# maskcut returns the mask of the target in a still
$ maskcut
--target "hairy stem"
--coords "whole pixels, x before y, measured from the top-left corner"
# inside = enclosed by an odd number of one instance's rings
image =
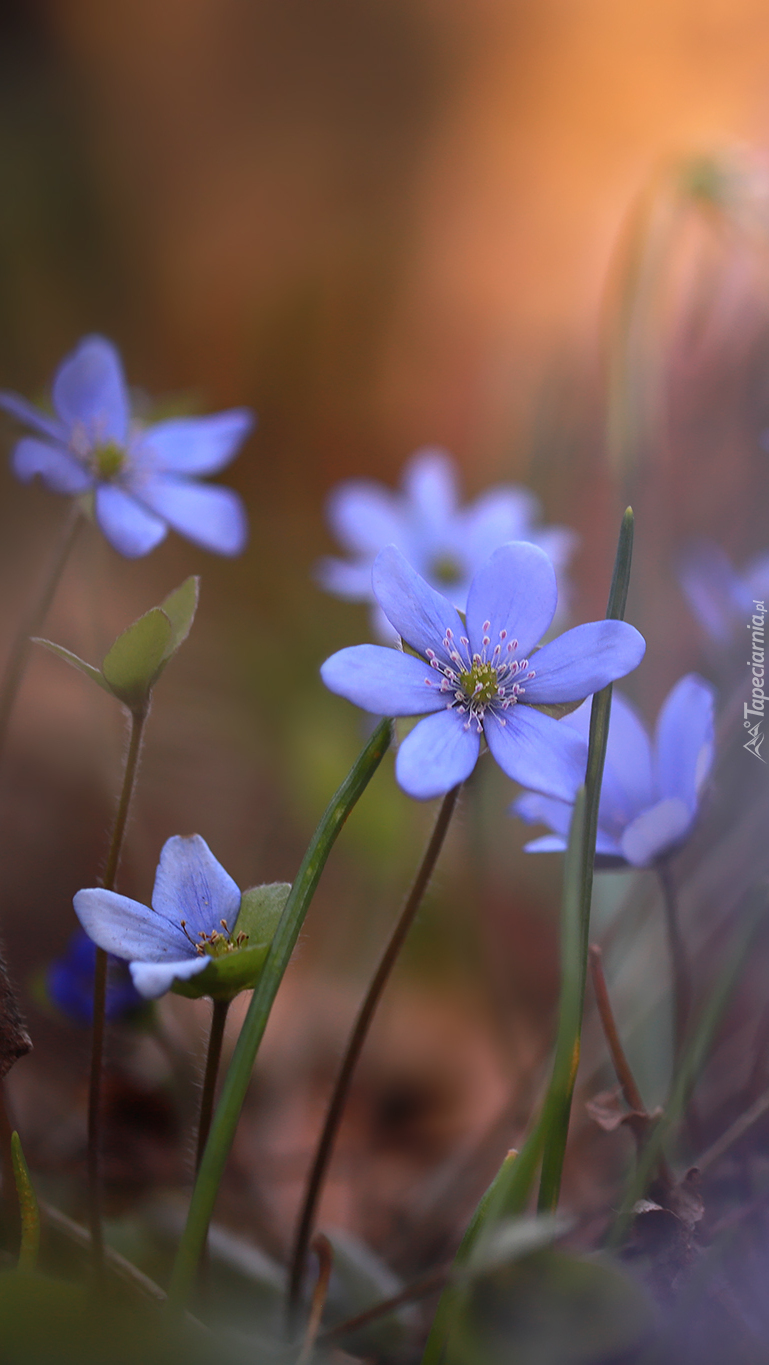
[[[199,1168],[210,1130],[218,1074],[226,1023],[230,1000],[213,1000],[213,1006],[211,1024],[199,1114],[195,1166],[196,1174]]]
[[[97,947],[94,981],[92,1041],[88,1109],[88,1204],[93,1266],[98,1281],[103,1277],[104,1255],[101,1202],[101,1109],[108,956],[106,952]],[[144,726],[147,711],[131,712],[131,730],[123,777],[122,789],[113,827],[103,880],[104,890],[114,890],[131,801],[136,782]]]
[[[70,508],[38,598],[13,641],[0,687],[0,758],[4,752],[11,716],[27,664],[32,636],[39,634],[52,602],[64,569],[75,541],[82,519],[80,507],[75,501]]]
[[[690,1016],[692,995],[690,973],[678,916],[676,890],[668,863],[663,859],[656,865],[662,892],[672,977],[674,1022],[673,1026],[674,1064],[678,1064],[681,1056]]]
[[[601,1023],[612,1061],[613,1066],[626,1103],[631,1111],[641,1114],[646,1114],[645,1106],[620,1039],[616,1025],[603,969],[601,948],[596,944],[591,944],[589,951],[589,962],[593,985]]]
[[[382,994],[423,898],[442,848],[459,793],[458,785],[444,797],[436,822],[415,879],[403,909],[358,1013],[336,1081],[308,1179],[296,1233],[289,1280],[289,1313],[293,1316],[300,1300],[305,1261],[318,1206],[334,1145],[349,1093],[352,1078],[374,1014]]]

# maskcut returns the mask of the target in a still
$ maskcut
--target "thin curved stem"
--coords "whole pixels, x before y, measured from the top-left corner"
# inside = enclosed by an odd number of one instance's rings
[[[457,785],[444,798],[435,825],[407,900],[357,1016],[335,1084],[312,1166],[309,1173],[296,1233],[289,1280],[289,1313],[292,1317],[297,1309],[301,1294],[305,1263],[316,1214],[336,1138],[347,1100],[354,1071],[360,1056],[376,1008],[423,898],[445,839],[460,789]]]
[[[0,685],[0,758],[4,752],[11,716],[28,661],[32,636],[38,635],[49,610],[74,543],[82,520],[82,514],[78,503],[74,501],[62,528],[56,548],[38,598],[13,642]]]
[[[195,1164],[196,1174],[199,1169],[211,1125],[216,1087],[227,1016],[230,1004],[230,1000],[212,1000],[213,1008],[199,1114]]]
[[[104,1257],[101,1200],[101,1145],[102,1085],[108,957],[106,952],[97,947],[94,980],[92,1042],[88,1107],[88,1206],[93,1265],[97,1280],[103,1277]],[[147,714],[146,710],[131,713],[131,728],[120,799],[114,822],[102,885],[107,890],[113,890],[117,876],[131,801],[136,782],[144,726]]]
[[[678,1064],[682,1053],[691,1011],[692,991],[688,961],[680,928],[675,887],[668,863],[663,858],[657,865],[657,871],[662,891],[672,976],[674,1024],[674,1065]]]

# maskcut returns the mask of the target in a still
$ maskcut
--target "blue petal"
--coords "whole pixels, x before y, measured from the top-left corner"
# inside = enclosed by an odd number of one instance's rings
[[[519,704],[511,707],[500,717],[491,708],[485,712],[484,731],[490,751],[505,773],[523,786],[567,802],[573,802],[578,786],[585,780],[587,745],[574,729],[530,707]]]
[[[228,556],[240,554],[245,548],[248,537],[248,524],[243,502],[237,493],[226,487],[205,485],[179,478],[158,477],[149,479],[136,488],[136,496],[175,530],[205,549]]]
[[[380,550],[387,544],[396,543],[405,549],[404,542],[409,539],[402,507],[402,499],[372,480],[347,480],[332,490],[327,500],[327,517],[334,534],[344,547],[355,553],[367,556],[369,564]]]
[[[726,643],[732,636],[735,619],[751,611],[751,592],[747,584],[735,571],[729,559],[720,546],[708,541],[699,541],[689,547],[683,557],[680,570],[681,586],[691,609],[708,635],[718,643]]]
[[[167,527],[164,522],[141,506],[132,496],[115,484],[99,484],[95,493],[95,511],[96,519],[107,540],[123,555],[130,558],[142,556],[157,546],[167,534]]]
[[[634,866],[645,867],[683,838],[692,823],[692,814],[683,801],[675,798],[667,798],[650,807],[629,824],[620,840],[623,857]]]
[[[553,617],[557,601],[556,577],[552,564],[542,550],[528,542],[520,541],[504,545],[497,549],[474,576],[468,595],[467,626],[473,652],[483,653],[484,625],[488,622],[492,650],[501,642],[501,659],[505,657],[506,646],[501,636],[504,632],[508,644],[516,639],[518,644],[512,657],[525,659],[547,630]]]
[[[61,445],[53,445],[35,438],[23,438],[16,446],[12,455],[12,465],[14,472],[21,481],[26,482],[39,475],[47,486],[57,493],[77,495],[86,491],[93,486],[93,478],[85,467]]]
[[[744,571],[744,581],[748,588],[751,599],[750,605],[751,611],[755,600],[764,601],[769,594],[769,555],[762,554],[749,562]]]
[[[135,989],[147,999],[155,999],[167,992],[175,980],[187,980],[204,970],[212,960],[208,955],[197,956],[193,958],[168,964],[160,964],[137,961],[131,962],[129,968]]]
[[[531,704],[552,704],[582,699],[628,673],[638,665],[645,652],[645,640],[635,628],[622,621],[605,620],[583,624],[570,630],[537,651],[532,661],[536,677],[525,685],[525,700]]]
[[[532,541],[536,539],[531,530],[531,522],[537,517],[539,509],[537,497],[527,489],[511,486],[490,489],[472,504],[457,513],[457,528],[469,560],[479,567],[495,549],[510,541]]]
[[[155,911],[175,926],[185,920],[188,933],[195,942],[200,933],[221,932],[223,919],[231,931],[240,909],[241,893],[234,881],[214,856],[202,836],[194,835],[189,837],[175,836],[167,840],[162,850],[152,896],[152,905]]]
[[[475,726],[465,729],[464,718],[455,711],[444,710],[419,722],[401,744],[397,755],[395,767],[396,777],[402,789],[417,800],[427,800],[446,793],[469,776],[476,764],[480,746],[480,737]]]
[[[617,837],[628,823],[655,800],[653,781],[651,744],[644,725],[635,710],[623,696],[615,691],[612,697],[609,731],[599,810],[599,821]],[[572,725],[587,741],[589,734],[592,698],[588,698],[577,710],[564,718],[564,723]]]
[[[187,940],[178,920],[173,924],[151,909],[129,898],[101,888],[79,890],[73,899],[74,908],[83,927],[94,942],[106,951],[124,959],[160,962],[196,955],[194,947]]]
[[[456,643],[464,636],[465,629],[457,611],[447,599],[437,592],[417,573],[394,545],[389,545],[377,557],[372,572],[372,582],[375,595],[387,617],[397,632],[412,648],[424,655],[431,648],[439,658],[448,663],[449,657],[442,643],[448,629],[452,630]]]
[[[41,434],[63,443],[68,440],[68,430],[59,420],[45,413],[15,393],[7,391],[0,391],[0,407],[23,423],[30,426]]]
[[[421,660],[391,648],[369,644],[342,649],[325,661],[320,670],[323,682],[332,691],[375,715],[392,716],[412,716],[447,708],[447,697],[439,691],[441,676]]]
[[[100,442],[113,441],[122,446],[127,441],[130,412],[129,400],[119,353],[111,343],[99,336],[89,336],[63,361],[57,372],[53,387],[53,401],[55,409],[69,429],[84,424],[90,437]]]
[[[410,504],[409,511],[416,525],[424,535],[442,537],[456,512],[457,504],[457,485],[454,462],[448,453],[440,447],[425,447],[415,453],[405,466],[402,484],[407,498]]]
[[[568,836],[573,810],[573,806],[567,802],[544,796],[539,793],[527,792],[516,800],[510,808],[511,812],[529,824],[542,823],[564,838]]]
[[[156,471],[192,475],[210,475],[218,472],[229,464],[236,454],[238,448],[254,426],[254,416],[248,409],[235,409],[203,417],[174,419],[152,425],[142,433],[138,447],[139,458],[149,452]]]
[[[694,815],[700,790],[711,769],[713,759],[715,690],[708,682],[693,673],[681,678],[668,695],[658,717],[655,742],[656,773],[658,790],[661,797],[679,798]]]
[[[567,840],[559,836],[553,835],[546,835],[538,838],[527,843],[523,846],[523,851],[528,853],[563,852],[567,849]]]
[[[324,556],[314,565],[314,576],[319,585],[326,591],[349,601],[366,601],[373,599],[373,590],[371,584],[371,562],[350,562],[330,556]]]

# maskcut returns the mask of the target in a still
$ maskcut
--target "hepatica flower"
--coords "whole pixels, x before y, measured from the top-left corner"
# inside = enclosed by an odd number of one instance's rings
[[[123,555],[136,558],[149,552],[162,541],[170,527],[206,549],[227,555],[240,554],[247,541],[247,521],[242,501],[232,489],[200,483],[199,476],[215,474],[229,463],[254,423],[249,410],[236,409],[200,418],[178,418],[143,426],[133,419],[120,356],[112,344],[100,336],[89,336],[62,362],[53,380],[53,417],[13,393],[0,392],[0,406],[36,433],[17,442],[12,455],[13,470],[24,483],[38,475],[52,491],[72,495],[93,494],[95,518],[108,541]]]
[[[523,540],[538,544],[549,555],[560,577],[576,544],[576,533],[564,527],[537,527],[538,501],[528,489],[511,485],[492,488],[470,505],[460,506],[455,464],[446,452],[436,447],[419,450],[405,466],[401,491],[395,492],[371,480],[347,480],[332,491],[328,503],[328,519],[336,536],[351,558],[323,558],[316,567],[317,579],[326,590],[348,600],[377,602],[372,589],[371,569],[377,553],[390,543],[395,545],[423,578],[462,611],[466,609],[468,588],[474,573],[495,549],[508,541]],[[385,619],[376,614],[377,629],[386,638],[392,636]]]
[[[739,630],[747,625],[754,610],[754,601],[765,601],[769,593],[769,554],[764,553],[749,561],[741,572],[737,572],[723,550],[713,542],[702,540],[691,545],[683,556],[680,568],[680,582],[690,607],[708,636],[718,644],[728,644]]]
[[[682,678],[671,690],[660,711],[653,743],[633,707],[617,693],[613,696],[603,781],[599,809],[596,851],[599,856],[641,867],[650,865],[681,843],[688,836],[697,816],[702,789],[713,764],[715,690],[702,678],[692,673]],[[525,848],[532,853],[566,849],[572,805],[529,792],[514,802],[512,810],[528,823],[546,823],[554,833],[532,841]],[[590,705],[590,700],[562,721],[586,739],[589,730]]]
[[[276,924],[290,888],[283,883],[253,889],[243,894],[199,835],[170,838],[163,847],[154,885],[151,908],[120,894],[99,888],[80,890],[74,897],[74,908],[84,929],[96,945],[115,956],[127,960],[134,986],[145,998],[156,998],[174,987],[179,993],[227,998],[253,985],[263,964]]]
[[[377,603],[412,654],[368,643],[343,650],[326,660],[320,672],[328,688],[374,714],[400,717],[427,714],[399,746],[395,775],[405,791],[419,800],[441,795],[468,777],[479,757],[482,737],[505,773],[519,783],[567,800],[584,777],[587,747],[582,736],[535,707],[576,701],[635,668],[646,646],[638,631],[624,622],[609,620],[580,625],[532,653],[552,621],[557,599],[555,572],[545,552],[529,543],[518,542],[499,547],[476,573],[468,591],[466,623],[452,604],[419,576],[396,547],[390,545],[377,556],[371,576]]]
[[[82,929],[77,929],[72,935],[63,955],[51,963],[45,976],[45,987],[48,999],[65,1015],[78,1024],[90,1024],[93,1018],[93,1004],[96,946]],[[106,1007],[106,1018],[116,1019],[135,1012],[144,1005],[144,999],[138,992],[131,979],[126,964],[110,957],[108,968]]]

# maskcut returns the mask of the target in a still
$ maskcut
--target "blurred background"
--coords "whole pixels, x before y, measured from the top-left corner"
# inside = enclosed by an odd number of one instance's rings
[[[441,443],[455,455],[467,498],[494,482],[523,481],[541,498],[543,520],[576,528],[572,621],[603,615],[621,510],[631,497],[637,512],[637,548],[629,617],[649,639],[647,659],[626,688],[650,721],[675,679],[696,667],[727,688],[743,680],[743,660],[709,652],[676,584],[679,550],[694,535],[713,536],[739,564],[766,547],[769,476],[760,438],[769,421],[769,14],[761,0],[649,0],[644,4],[429,0],[6,0],[0,11],[0,384],[42,402],[59,359],[87,332],[102,332],[120,346],[131,385],[180,412],[252,405],[260,426],[226,477],[246,498],[252,529],[248,552],[229,563],[173,536],[147,560],[125,562],[89,527],[67,571],[45,633],[97,663],[120,629],[193,572],[203,575],[200,614],[189,641],[158,687],[119,889],[146,900],[161,846],[170,834],[200,832],[240,885],[292,878],[317,819],[367,734],[361,715],[321,688],[317,666],[333,650],[371,636],[367,609],[327,598],[311,579],[314,560],[335,549],[324,523],[325,495],[339,478],[365,474],[393,485],[415,447]],[[560,859],[521,854],[527,832],[505,814],[514,786],[481,764],[366,1052],[322,1216],[353,1229],[404,1269],[425,1261],[464,1218],[528,1117],[552,1034]],[[70,1211],[81,1213],[87,1032],[57,1017],[40,999],[40,977],[73,928],[72,893],[97,881],[119,779],[124,729],[116,707],[56,658],[34,657],[15,716],[1,788],[2,934],[36,1048],[8,1081],[31,1163]],[[411,877],[434,814],[397,791],[389,758],[331,860],[272,1019],[221,1214],[280,1255],[346,1030]],[[207,1008],[170,997],[153,1032],[113,1036],[114,1114],[108,1171],[116,1219],[138,1192],[186,1189],[189,1121]],[[705,864],[724,814],[711,814],[683,871],[694,887],[684,905],[707,952],[764,863],[765,774],[740,753],[729,818],[753,812],[717,865]],[[18,487],[3,462],[1,562],[6,647],[33,598],[66,505],[40,486]],[[657,1009],[637,1058],[653,1104],[664,1094],[668,1065],[654,886],[641,874],[629,889],[645,934],[627,991]],[[573,1200],[596,1207],[629,1154],[622,1137],[592,1131],[569,1175]],[[606,874],[598,910],[609,920],[629,885],[628,874]],[[188,1068],[186,1100],[173,1093],[168,1048]],[[604,1061],[597,1032],[585,1085]]]

